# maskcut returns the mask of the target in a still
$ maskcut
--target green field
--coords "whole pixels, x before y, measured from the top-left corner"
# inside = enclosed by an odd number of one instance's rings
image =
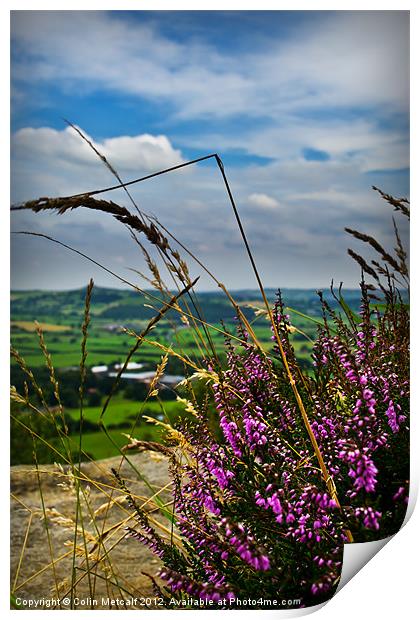
[[[140,403],[131,401],[124,398],[118,394],[112,398],[103,418],[107,427],[121,426],[123,424],[128,426],[136,421],[143,426],[145,422],[141,420],[143,415],[156,418],[167,418],[172,419],[183,411],[183,405],[176,401],[168,401],[158,402],[153,400]],[[102,406],[95,407],[84,407],[83,412],[83,418],[87,421],[93,424],[98,424]],[[80,410],[75,408],[65,410],[68,415],[74,420],[79,420],[80,416]]]
[[[173,418],[182,413],[182,405],[170,399],[171,393],[166,392],[162,404],[154,400],[143,402],[148,387],[136,385],[136,381],[122,380],[118,391],[112,399],[104,418],[111,440],[98,425],[101,407],[114,381],[89,372],[93,366],[123,363],[136,340],[135,336],[123,332],[124,327],[138,335],[156,313],[148,307],[151,299],[129,290],[117,290],[94,287],[92,299],[86,365],[88,370],[84,412],[83,449],[96,460],[118,454],[118,446],[124,445],[127,440],[122,433],[131,433],[139,439],[161,439],[157,427],[142,420],[142,415]],[[11,299],[11,343],[33,371],[50,402],[50,406],[54,404],[53,391],[45,361],[34,326],[34,320],[38,321],[43,329],[45,341],[58,377],[66,415],[76,426],[80,416],[78,402],[79,368],[81,353],[81,323],[83,319],[85,290],[54,292],[40,291],[13,291]],[[171,347],[181,355],[188,357],[200,366],[215,353],[223,365],[225,357],[225,335],[209,326],[213,349],[208,344],[208,336],[204,328],[200,328],[201,339],[192,327],[186,327],[175,312],[169,311],[148,336],[149,339]],[[313,291],[289,290],[284,293],[285,303],[294,309],[287,310],[294,330],[290,335],[297,356],[307,372],[311,372],[312,364],[311,354],[312,340],[316,338],[317,326],[321,319],[319,300]],[[219,329],[225,329],[236,336],[234,313],[225,296],[218,292],[197,294],[198,305],[202,310],[204,320]],[[272,333],[268,321],[263,316],[255,317],[255,306],[261,307],[260,294],[256,291],[238,291],[235,295],[264,349],[269,351],[273,346]],[[143,364],[142,370],[154,370],[161,359],[163,351],[148,342],[143,342],[130,361]],[[183,376],[189,371],[178,358],[170,356],[166,372]],[[24,377],[12,358],[12,381],[22,393]],[[354,312],[359,304],[358,292],[346,291],[346,300]],[[275,298],[275,291],[270,289],[267,293],[272,302]],[[77,448],[79,439],[76,432],[74,439]],[[331,294],[327,300],[334,305]],[[156,308],[161,304],[154,301]]]
[[[134,337],[121,333],[107,333],[102,330],[94,328],[89,332],[87,365],[91,366],[124,362],[126,356],[136,341]],[[81,337],[79,328],[69,328],[68,332],[45,332],[44,337],[54,366],[58,368],[78,366],[80,362],[80,349]],[[169,329],[164,327],[153,331],[149,338],[171,347],[183,354],[187,355],[196,360],[208,355],[210,350],[205,333],[201,330],[203,341],[197,346],[197,336],[192,328],[179,329],[176,333],[168,333]],[[39,347],[37,334],[26,330],[15,328],[12,332],[12,343],[26,361],[29,366],[43,366],[45,362],[42,352]],[[160,359],[163,351],[144,341],[131,361],[145,364],[145,368],[153,368]],[[271,333],[268,323],[264,324],[258,324],[253,326],[257,337],[267,350],[272,346]],[[314,323],[305,320],[297,316],[294,320],[294,325],[305,332],[310,338],[314,338],[316,330]],[[224,335],[218,331],[212,330],[211,335],[216,352],[221,356],[224,351]],[[309,340],[297,333],[291,337],[298,353],[304,344],[309,345]],[[235,334],[234,325],[230,324],[226,326],[230,333]]]
[[[82,436],[82,450],[85,456],[88,455],[95,460],[116,456],[121,453],[119,449],[130,442],[125,434],[135,437],[136,439],[150,441],[161,441],[161,434],[158,428],[151,424],[146,424],[133,433],[131,427],[115,430],[110,430],[107,436],[103,431],[91,432],[84,432]],[[77,451],[79,443],[79,435],[72,435],[72,440],[75,452]]]
[[[89,423],[89,430],[82,432],[82,450],[96,460],[120,454],[118,448],[128,443],[127,434],[140,440],[161,441],[161,429],[152,423],[145,421],[142,416],[146,416],[166,421],[172,421],[184,413],[183,404],[176,401],[167,401],[159,402],[155,400],[149,400],[145,402],[134,402],[126,399],[118,393],[110,402],[103,418],[104,423],[107,429],[107,434],[99,427],[99,422],[102,406],[90,407],[83,407],[83,419]],[[80,420],[80,409],[65,409],[65,414],[75,421]],[[79,436],[76,432],[72,436],[75,449],[79,447]],[[92,430],[92,425],[97,425],[98,430]]]
[[[12,291],[11,311],[12,325],[11,341],[30,366],[40,366],[45,364],[37,342],[37,335],[31,331],[34,320],[46,324],[45,339],[56,368],[78,366],[80,359],[81,324],[84,310],[84,289],[72,291],[55,292],[39,291]],[[150,307],[150,299],[129,290],[109,289],[94,287],[92,298],[88,348],[88,365],[121,363],[136,339],[121,331],[121,325],[139,334],[155,313]],[[193,330],[183,325],[178,314],[171,310],[158,324],[149,337],[189,355],[201,358],[207,353],[204,345],[198,350]],[[316,323],[321,317],[319,300],[314,291],[296,289],[284,291],[284,303],[294,309],[289,312],[293,326],[303,331],[312,339],[316,334]],[[204,320],[221,330],[221,319],[231,333],[235,333],[234,312],[225,296],[218,292],[210,293],[197,293],[198,306],[202,309]],[[234,295],[247,317],[252,323],[257,336],[266,348],[271,347],[271,333],[268,322],[262,317],[255,318],[255,307],[262,307],[259,291],[237,291]],[[153,367],[163,353],[144,341],[133,360]],[[356,290],[343,291],[349,306],[357,312],[359,304],[359,294]],[[217,353],[222,353],[224,346],[224,335],[214,329],[209,328]],[[306,356],[305,337],[297,333],[291,336],[299,355]],[[275,290],[267,290],[268,298],[274,302]],[[326,297],[331,306],[336,305],[327,290]],[[153,301],[154,306],[159,307],[159,302]]]

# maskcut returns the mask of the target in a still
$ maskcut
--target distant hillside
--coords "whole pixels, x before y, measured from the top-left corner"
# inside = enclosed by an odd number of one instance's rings
[[[84,306],[85,288],[67,291],[11,291],[11,316],[13,321],[41,321],[70,324],[74,321],[79,322]],[[99,287],[94,287],[92,299],[92,313],[97,318],[109,323],[114,323],[149,319],[156,313],[149,305],[160,306],[159,293],[150,290],[153,299],[129,289],[125,290]],[[234,318],[234,313],[228,300],[221,291],[196,293],[196,299],[208,322],[217,323],[221,320],[230,321]],[[285,289],[282,294],[286,304],[299,311],[313,316],[320,314],[319,298],[314,290],[300,289]],[[242,306],[245,313],[251,318],[254,314],[252,309],[246,308],[248,304],[261,304],[261,296],[257,290],[234,291],[234,297]],[[353,310],[357,311],[360,303],[360,293],[356,290],[344,290],[343,294],[347,303]],[[274,302],[276,293],[275,289],[267,289],[269,300]],[[325,291],[325,297],[334,306],[334,301],[329,291]]]

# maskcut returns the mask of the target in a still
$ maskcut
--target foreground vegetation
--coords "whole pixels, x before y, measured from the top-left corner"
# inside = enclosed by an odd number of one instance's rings
[[[61,212],[83,207],[107,214],[129,227],[134,240],[142,248],[157,295],[151,293],[157,312],[142,325],[130,326],[121,337],[128,338],[128,352],[97,409],[87,407],[89,331],[94,319],[92,309],[93,281],[89,283],[85,295],[79,368],[78,407],[64,407],[58,378],[41,326],[37,332],[51,387],[48,396],[20,353],[13,349],[13,357],[26,381],[12,391],[14,424],[32,440],[37,472],[37,448],[53,450],[68,467],[59,471],[72,482],[75,501],[72,581],[55,588],[73,603],[81,579],[87,581],[93,597],[98,571],[109,587],[134,596],[131,584],[118,580],[118,566],[109,565],[108,535],[121,534],[115,545],[128,536],[151,549],[161,561],[158,576],[147,574],[159,604],[169,608],[175,603],[189,609],[200,604],[222,608],[303,607],[321,603],[332,596],[340,578],[344,544],[378,539],[396,532],[402,524],[408,499],[409,472],[408,451],[408,351],[409,317],[404,295],[409,283],[406,256],[396,226],[396,249],[391,255],[373,237],[351,230],[347,232],[376,250],[378,257],[370,263],[351,249],[362,273],[358,309],[353,308],[339,290],[334,292],[335,310],[323,295],[319,296],[320,317],[311,336],[296,328],[280,292],[273,305],[261,282],[220,158],[212,154],[219,169],[261,292],[258,313],[264,324],[255,326],[231,292],[158,222],[140,211],[130,197],[135,211],[88,194],[29,202],[23,208]],[[83,474],[84,438],[92,421],[132,469],[131,478],[139,477],[150,489],[149,497],[138,497],[121,474],[121,465],[108,474],[104,507],[93,513],[86,486],[95,483]],[[125,411],[131,422],[125,446],[116,444],[114,423],[123,423],[122,372],[147,346],[153,346],[161,357],[138,410]],[[226,297],[235,317],[234,329],[224,321],[216,327],[203,315],[189,267],[180,254],[179,247],[213,278]],[[130,452],[147,450],[167,460],[171,479],[171,499],[165,496],[168,486],[156,490],[130,460]],[[170,364],[181,364],[184,378],[176,389],[183,414],[171,416],[161,381]],[[157,402],[162,409],[147,421],[162,432],[163,443],[139,439],[137,423],[149,404]],[[155,335],[174,312],[189,330],[174,330],[173,340]],[[30,425],[39,419],[55,429],[55,444]],[[310,366],[296,355],[298,334],[309,343]],[[107,523],[108,512],[115,503],[124,506],[125,517],[117,523]],[[407,200],[381,195],[402,214],[408,216]],[[176,279],[177,291],[171,291],[160,274],[163,268]],[[78,445],[70,431],[69,418],[78,424]],[[146,239],[157,256],[153,258],[139,239]],[[48,514],[42,505],[47,537],[49,529]],[[112,398],[118,404],[112,416]]]

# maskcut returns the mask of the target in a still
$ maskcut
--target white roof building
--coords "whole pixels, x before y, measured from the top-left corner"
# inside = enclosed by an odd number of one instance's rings
[[[126,369],[127,370],[138,370],[142,368],[143,368],[144,364],[135,362],[128,362]],[[116,370],[120,370],[123,366],[123,364],[115,364],[114,367]]]
[[[91,372],[96,374],[97,373],[106,373],[108,370],[108,366],[104,365],[99,365],[101,366],[94,366],[91,368]]]

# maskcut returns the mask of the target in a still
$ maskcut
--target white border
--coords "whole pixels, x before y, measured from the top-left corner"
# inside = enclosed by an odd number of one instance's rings
[[[0,307],[1,316],[2,342],[8,342],[9,317],[8,306],[9,276],[8,268],[9,256],[8,217],[5,212],[9,203],[9,194],[5,189],[9,175],[9,105],[8,90],[5,86],[9,76],[9,10],[233,10],[410,10],[412,26],[411,59],[419,58],[418,43],[417,10],[413,1],[351,2],[318,2],[297,0],[293,2],[212,0],[197,3],[166,0],[123,1],[119,3],[112,1],[93,2],[76,0],[72,2],[39,2],[35,7],[33,2],[27,1],[4,2],[0,10],[0,38],[3,82],[2,87],[3,99],[0,118],[2,125],[2,140],[1,165],[3,196],[3,212],[0,230],[0,253],[3,297]],[[406,620],[412,618],[418,610],[418,578],[417,555],[419,551],[420,513],[417,509],[402,531],[392,538],[384,551],[375,557],[353,578],[350,586],[345,587],[321,609],[319,617],[325,619],[353,620],[355,616],[388,618],[398,615]],[[416,177],[412,175],[411,197],[414,214],[411,232],[411,252],[415,286],[412,296],[412,316],[419,316],[417,273],[416,264],[420,264],[418,246],[414,241],[418,223],[415,214],[415,201],[418,196]],[[414,404],[412,408],[411,485],[410,505],[417,493],[420,464],[419,425]],[[5,345],[2,349],[1,398],[3,417],[8,410],[8,359]],[[2,562],[1,607],[9,614],[9,579],[7,562]],[[412,377],[419,377],[419,329],[414,329],[412,335],[414,353],[412,357]],[[2,449],[3,464],[2,497],[8,496],[8,450]],[[412,110],[419,110],[414,73],[413,69],[412,74]],[[9,558],[7,527],[2,522],[4,548],[3,557]],[[411,134],[413,146],[418,135],[418,120],[413,114]],[[257,615],[282,617],[291,616],[287,611],[261,612]],[[419,403],[417,384],[413,379],[412,384],[413,392],[412,403]],[[158,619],[181,614],[185,611],[162,612]],[[256,612],[233,612],[229,614],[252,617]],[[156,612],[143,611],[145,619]],[[49,612],[49,617],[53,618],[62,612]],[[8,441],[8,433],[3,432],[3,439]],[[117,611],[109,611],[106,616],[117,614]],[[215,613],[211,611],[200,611],[206,615]],[[35,615],[46,613],[42,611],[33,611]],[[415,154],[412,147],[412,161]],[[69,614],[80,613],[71,610]]]

